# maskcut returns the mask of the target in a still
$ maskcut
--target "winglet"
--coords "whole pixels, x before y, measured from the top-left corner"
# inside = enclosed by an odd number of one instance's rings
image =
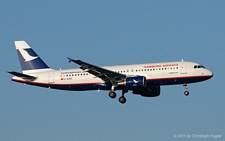
[[[67,58],[69,59],[69,63],[70,63],[74,60],[68,57]]]

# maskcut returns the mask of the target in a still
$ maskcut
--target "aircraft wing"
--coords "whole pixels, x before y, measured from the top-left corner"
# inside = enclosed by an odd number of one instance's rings
[[[32,76],[24,74],[17,72],[13,71],[9,71],[7,72],[13,75],[21,78],[27,80],[32,81],[36,79],[37,77]]]
[[[80,60],[74,60],[70,58],[68,58],[69,60],[69,62],[73,62],[81,66],[79,67],[86,72],[88,72],[93,75],[100,78],[107,83],[110,82],[111,84],[116,83],[123,81],[126,77],[126,75],[119,73],[106,69],[100,67],[84,62]]]

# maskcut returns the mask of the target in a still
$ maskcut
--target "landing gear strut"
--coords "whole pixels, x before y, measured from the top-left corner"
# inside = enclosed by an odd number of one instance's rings
[[[189,95],[189,92],[187,90],[187,84],[182,85],[184,86],[184,95],[187,96]]]

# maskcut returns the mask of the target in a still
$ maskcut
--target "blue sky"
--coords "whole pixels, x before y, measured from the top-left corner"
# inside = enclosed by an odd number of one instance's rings
[[[79,140],[86,141],[93,140],[104,141],[127,140],[131,141],[164,140],[179,140],[172,135],[182,134],[187,135],[223,135],[218,140],[224,140],[225,136],[224,83],[225,59],[224,55],[225,35],[225,2],[221,0],[215,1],[200,0],[168,1],[150,1],[146,0],[138,1],[110,1],[106,0],[102,1],[79,0],[67,1],[27,1],[1,1],[0,8],[0,42],[1,46],[0,59],[2,64],[0,69],[2,76],[0,80],[1,87],[0,110],[0,140],[9,141],[19,140],[26,141],[52,141],[59,141],[63,140],[70,141]],[[55,69],[75,68],[79,66],[68,62],[67,57],[83,60],[99,66],[143,63],[186,60],[200,63],[214,72],[214,77],[207,81],[188,85],[189,97],[184,96],[182,85],[161,87],[161,96],[154,98],[144,98],[130,93],[126,94],[127,101],[125,105],[120,104],[117,99],[109,99],[107,91],[68,92],[41,88],[11,82],[11,75],[5,73],[9,70],[21,71],[14,45],[14,40],[26,40],[49,66]],[[191,140],[202,140],[202,139],[192,137]],[[215,140],[211,137],[205,140]],[[186,137],[181,140],[190,140]],[[120,90],[116,93],[120,96]]]

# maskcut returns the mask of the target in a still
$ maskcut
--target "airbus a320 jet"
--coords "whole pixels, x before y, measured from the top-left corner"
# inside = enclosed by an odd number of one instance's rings
[[[12,71],[7,72],[13,75],[12,80],[16,82],[48,88],[62,90],[76,91],[99,90],[109,90],[109,97],[113,98],[117,97],[116,96],[115,90],[121,90],[123,95],[119,97],[119,102],[123,104],[126,102],[125,93],[131,90],[133,94],[140,95],[144,97],[155,97],[160,95],[160,86],[169,85],[182,84],[184,88],[184,93],[187,97],[190,94],[187,90],[187,84],[199,82],[204,81],[211,78],[213,75],[212,71],[208,70],[203,66],[198,63],[192,62],[183,61],[173,62],[151,63],[146,64],[124,65],[114,66],[100,67],[80,60],[76,60],[69,58],[69,62],[73,62],[79,65],[81,67],[76,69],[55,70],[49,67],[32,49],[25,41],[15,41],[15,44],[23,73]]]

